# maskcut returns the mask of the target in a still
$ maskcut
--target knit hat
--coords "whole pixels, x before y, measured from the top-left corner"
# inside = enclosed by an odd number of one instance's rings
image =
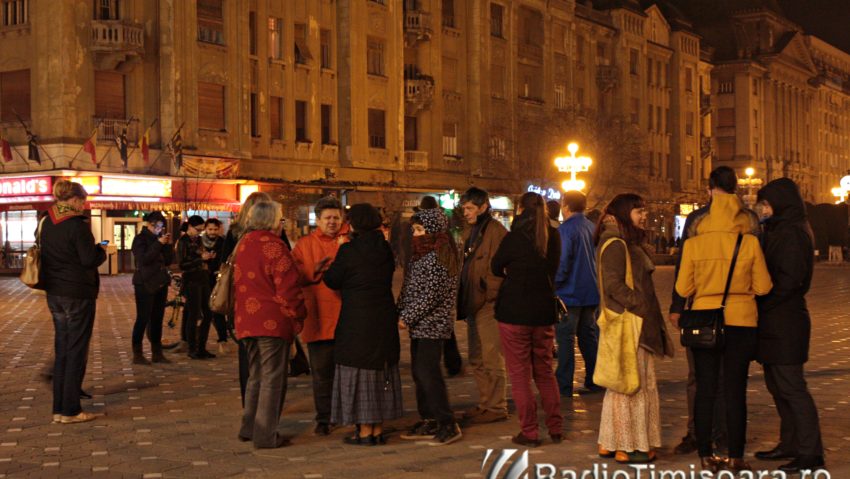
[[[422,224],[427,234],[433,234],[441,232],[445,232],[448,226],[448,218],[442,210],[438,208],[431,209],[422,209],[415,213],[412,218],[412,222]]]

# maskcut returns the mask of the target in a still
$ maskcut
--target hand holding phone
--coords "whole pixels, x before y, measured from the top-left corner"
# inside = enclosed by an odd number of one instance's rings
[[[104,240],[99,243],[102,246],[107,246],[109,244],[109,240]]]

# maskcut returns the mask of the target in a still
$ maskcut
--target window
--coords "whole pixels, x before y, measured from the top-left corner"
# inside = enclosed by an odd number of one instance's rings
[[[544,43],[544,18],[541,12],[534,9],[524,7],[520,7],[519,12],[519,36],[521,43],[520,47],[525,44],[536,48],[526,51],[526,53],[540,58],[538,60],[542,59],[542,47]]]
[[[695,176],[695,167],[692,155],[687,155],[686,158],[686,179],[693,180]]]
[[[576,91],[576,97],[578,105],[579,106],[584,106],[585,102],[585,95],[584,88],[579,87]]]
[[[256,12],[251,11],[253,12],[249,12],[249,55],[257,55],[257,19]]]
[[[606,54],[606,45],[603,43],[597,43],[596,60],[596,65],[610,65]]]
[[[455,58],[443,57],[442,62],[443,90],[455,92],[458,91],[457,85],[458,67],[458,62]]]
[[[369,39],[367,42],[367,74],[384,76],[384,45],[383,41],[375,39]]]
[[[518,64],[519,86],[518,96],[522,98],[535,100],[539,101],[543,101],[543,74],[542,67],[534,66],[522,63]]]
[[[648,131],[653,131],[654,123],[654,109],[652,105],[648,105]]]
[[[671,111],[669,108],[665,108],[665,133],[670,134],[672,130]]]
[[[639,116],[640,102],[638,98],[632,97],[631,100],[631,122],[634,124],[639,124]]]
[[[489,155],[490,159],[500,161],[505,159],[506,153],[506,143],[504,139],[498,136],[491,136],[489,144]]]
[[[457,138],[457,123],[443,123],[443,156],[452,157],[458,157]]]
[[[332,69],[332,57],[331,34],[330,30],[322,29],[320,33],[321,51],[321,68]]]
[[[686,112],[686,122],[685,131],[686,135],[690,136],[694,136],[694,112]]]
[[[735,118],[735,108],[720,108],[717,110],[718,114],[718,127],[735,127],[736,123]]]
[[[197,0],[198,40],[203,42],[224,45],[224,31],[223,8],[222,0]]]
[[[5,122],[16,122],[17,118],[15,112],[24,120],[31,120],[30,69],[11,71],[0,73],[0,121]]]
[[[260,136],[259,129],[259,113],[258,94],[252,92],[250,95],[250,132],[252,138],[257,138]]]
[[[95,7],[94,18],[100,20],[118,20],[121,18],[120,11],[120,0],[94,0]],[[6,3],[22,3],[20,2],[3,2]]]
[[[455,28],[455,15],[454,0],[442,0],[442,24],[444,27],[448,27]]]
[[[759,118],[758,109],[754,109],[753,112],[753,122],[754,126],[753,127],[757,129],[759,126]]]
[[[662,111],[660,106],[656,106],[655,125],[655,131],[659,133],[663,131],[662,118]]]
[[[418,147],[418,122],[416,117],[405,116],[404,131],[404,147],[405,151],[417,151]]]
[[[203,82],[198,82],[198,122],[199,128],[220,131],[225,131],[226,127],[225,122],[225,86],[213,83]]]
[[[120,73],[112,71],[95,71],[95,117],[103,119],[125,119],[125,83],[124,76]]]
[[[638,50],[634,49],[630,49],[630,61],[629,66],[630,70],[630,74],[634,75],[638,74],[639,63]]]
[[[283,58],[284,47],[283,24],[283,20],[279,18],[269,17],[268,21],[269,47],[269,57],[276,60],[282,60]]]
[[[491,83],[491,95],[498,98],[504,98],[506,87],[505,83],[506,73],[506,69],[505,65],[497,64],[491,64],[491,73],[490,77]]]
[[[332,137],[331,133],[332,129],[332,105],[322,104],[321,107],[321,140],[323,145],[327,145],[332,143]]]
[[[369,145],[370,148],[380,148],[382,149],[386,147],[386,128],[385,111],[376,109],[368,109],[368,123]]]
[[[651,59],[647,59],[647,76],[646,80],[647,82],[647,86],[652,85],[653,75],[653,60]]]
[[[270,135],[272,140],[281,140],[284,138],[283,119],[283,115],[284,111],[283,106],[283,98],[279,97],[270,97]]]
[[[693,71],[690,67],[686,67],[685,70],[685,91],[692,92],[693,90]]]
[[[734,81],[721,81],[719,84],[719,90],[718,90],[720,94],[727,94],[734,93]]]
[[[757,78],[754,78],[753,81],[753,94],[754,96],[758,96],[759,84],[759,82]]]
[[[567,107],[566,93],[566,89],[564,85],[556,85],[554,89],[554,103],[555,108],[563,109]]]
[[[660,61],[656,61],[656,73],[657,83],[659,87],[663,87],[667,84],[663,84],[664,78],[663,79],[662,69],[663,65]]]
[[[503,20],[504,8],[502,5],[495,3],[490,3],[490,34],[495,37],[504,38],[503,33]]]
[[[577,63],[581,65],[585,63],[584,48],[585,50],[585,40],[583,36],[580,35],[576,37],[576,59]]]
[[[0,25],[5,26],[23,25],[28,23],[28,0],[2,0],[0,3]]]
[[[295,36],[294,37],[294,50],[296,64],[305,64],[313,58],[308,47],[307,26],[304,24],[296,23],[294,29]]]
[[[296,142],[309,142],[308,122],[307,113],[307,103],[303,101],[295,101],[296,111]]]

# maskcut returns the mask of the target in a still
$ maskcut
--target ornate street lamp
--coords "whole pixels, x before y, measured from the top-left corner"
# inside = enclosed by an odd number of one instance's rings
[[[561,156],[554,159],[555,165],[560,172],[570,172],[570,179],[563,182],[561,186],[564,191],[571,191],[575,190],[580,191],[586,187],[586,183],[582,180],[577,179],[577,173],[582,172],[587,172],[592,163],[592,159],[587,156],[583,156],[577,157],[576,154],[579,149],[579,144],[572,142],[566,147],[571,156]]]
[[[832,194],[838,198],[835,204],[839,204],[845,202],[850,191],[850,175],[846,175],[840,179],[840,186],[835,188],[831,190]]]
[[[753,191],[755,188],[759,187],[763,184],[763,180],[759,178],[752,178],[756,171],[751,166],[745,169],[746,178],[738,178],[738,185],[745,188],[746,188],[746,193],[743,197],[746,206],[752,209],[755,204],[756,196]]]

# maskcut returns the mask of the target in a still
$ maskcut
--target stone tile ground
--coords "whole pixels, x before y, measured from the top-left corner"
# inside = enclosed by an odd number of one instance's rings
[[[337,430],[328,438],[312,437],[312,402],[309,378],[292,378],[280,429],[295,436],[292,448],[258,451],[235,439],[241,410],[234,352],[203,362],[191,361],[183,356],[173,356],[174,365],[138,366],[131,364],[130,337],[134,308],[130,276],[104,278],[85,385],[95,398],[84,402],[85,409],[105,415],[92,423],[71,426],[51,425],[51,391],[38,375],[52,356],[52,326],[43,296],[27,289],[14,278],[0,278],[0,477],[105,477],[165,478],[270,477],[293,478],[484,478],[481,467],[486,450],[511,448],[510,437],[519,430],[515,418],[503,423],[467,428],[462,441],[445,447],[432,447],[392,438],[388,447],[362,448],[342,445],[343,430]],[[850,479],[850,269],[818,266],[809,302],[813,320],[812,356],[808,368],[809,383],[818,405],[832,477]],[[549,444],[529,452],[530,463],[551,463],[560,468],[587,469],[598,463],[610,473],[618,469],[613,463],[601,461],[594,455],[601,396],[564,398],[561,405],[566,419],[566,440],[560,445]],[[684,432],[686,418],[685,381],[687,368],[683,355],[657,363],[662,406],[664,448],[655,468],[688,471],[696,457],[673,456],[670,451]],[[759,366],[753,365],[749,393],[749,452],[773,445],[779,424]],[[402,365],[407,417],[387,427],[397,431],[416,420],[406,338],[402,345]],[[475,388],[470,375],[448,380],[453,407],[458,410],[475,405]],[[656,278],[661,301],[668,302],[673,270],[661,267]],[[465,356],[465,324],[458,322],[458,335]],[[767,469],[774,464],[753,462],[759,468]],[[577,378],[584,378],[580,358]],[[175,331],[166,332],[173,340]]]

